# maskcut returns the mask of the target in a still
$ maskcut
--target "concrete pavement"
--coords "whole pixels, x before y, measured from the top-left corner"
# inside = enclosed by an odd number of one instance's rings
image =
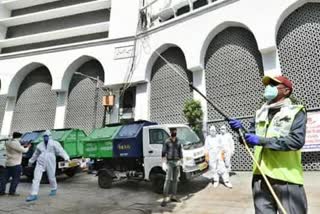
[[[83,173],[79,174],[72,178],[63,177],[59,177],[58,181],[59,185],[58,195],[55,197],[49,197],[49,185],[41,185],[38,201],[30,203],[24,201],[30,189],[30,183],[24,181],[20,184],[19,189],[20,197],[0,197],[0,214],[44,214],[73,214],[77,213],[82,214],[122,214],[127,213],[134,214],[159,213],[196,214],[232,214],[236,213],[247,214],[254,214],[251,193],[251,172],[237,172],[231,178],[234,188],[230,190],[221,185],[217,188],[210,187],[207,179],[203,177],[198,178],[187,184],[179,184],[179,196],[182,200],[182,203],[171,203],[163,209],[160,205],[162,197],[158,194],[152,192],[150,182],[124,182],[116,184],[110,189],[102,189],[97,186],[97,177]],[[305,187],[307,194],[309,205],[309,214],[315,214],[319,213],[320,207],[320,182],[316,182],[320,176],[320,172],[305,172],[305,178],[306,182]]]

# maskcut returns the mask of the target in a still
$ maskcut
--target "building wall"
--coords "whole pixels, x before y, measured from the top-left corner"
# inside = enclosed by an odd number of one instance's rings
[[[155,73],[166,73],[170,69],[160,69],[158,55],[173,47],[179,47],[186,63],[182,70],[192,72],[192,79],[201,92],[215,100],[219,100],[219,103],[230,116],[241,117],[245,124],[249,123],[249,117],[259,103],[259,95],[262,91],[262,87],[259,83],[259,78],[263,75],[286,74],[294,80],[297,87],[307,89],[295,91],[295,95],[315,111],[319,110],[319,105],[313,97],[317,98],[318,83],[313,80],[318,79],[317,72],[309,72],[317,68],[317,37],[319,33],[317,11],[319,1],[295,0],[271,0],[265,1],[243,0],[221,0],[185,13],[179,12],[176,17],[164,22],[151,25],[148,22],[144,29],[137,32],[137,28],[139,21],[138,10],[141,2],[137,0],[118,0],[112,2],[108,34],[108,38],[81,42],[74,44],[65,44],[61,43],[57,46],[43,46],[24,52],[20,49],[6,53],[0,54],[0,67],[4,69],[0,72],[1,84],[1,94],[8,97],[1,132],[3,134],[9,134],[15,109],[13,105],[21,83],[30,69],[40,64],[47,67],[52,77],[52,90],[58,93],[55,121],[55,128],[64,128],[68,101],[67,95],[74,70],[90,59],[95,59],[100,63],[103,69],[105,78],[104,85],[112,89],[118,99],[120,91],[128,79],[132,85],[137,85],[136,106],[135,119],[162,119],[153,115],[159,115],[155,109],[153,100],[158,100],[161,93],[155,94],[155,82],[153,78]],[[214,124],[219,128],[223,123],[222,118],[212,110],[202,98],[194,92],[193,97],[200,100],[205,111],[204,125]],[[238,149],[233,161],[236,170],[249,170],[251,164],[250,159],[243,150]],[[320,169],[314,155],[305,155],[304,163],[307,169]],[[118,114],[118,101],[111,114],[111,121],[115,122],[119,119]],[[306,6],[307,9],[297,9],[308,2],[316,2],[312,6]],[[173,108],[176,102],[168,102],[168,109]],[[137,53],[134,62],[131,56],[133,52]],[[180,114],[177,121],[184,122],[183,118]],[[312,45],[301,45],[312,40]],[[182,94],[190,97],[185,89]],[[181,110],[182,100],[180,106],[177,112]],[[307,86],[307,79],[311,86]],[[160,83],[158,88],[164,87]],[[180,87],[186,88],[185,84]],[[179,63],[175,63],[178,68]]]
[[[97,1],[95,0],[64,0],[62,1],[55,1],[37,5],[32,6],[24,8],[12,10],[11,16],[17,16],[24,15],[32,13],[39,12],[52,9],[59,8],[67,6],[74,5],[78,4],[93,1]]]

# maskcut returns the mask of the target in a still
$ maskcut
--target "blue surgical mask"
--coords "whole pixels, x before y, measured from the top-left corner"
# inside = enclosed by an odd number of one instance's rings
[[[278,90],[276,86],[267,85],[264,92],[264,98],[268,101],[270,101],[276,98],[278,94]]]

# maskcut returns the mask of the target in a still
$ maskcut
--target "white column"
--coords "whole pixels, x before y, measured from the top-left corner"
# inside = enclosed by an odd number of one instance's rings
[[[8,136],[10,134],[12,121],[15,108],[16,102],[16,97],[8,97],[7,99],[6,106],[5,110],[4,115],[1,132],[1,135],[6,136]]]
[[[266,51],[262,52],[261,52],[263,63],[264,75],[268,75],[272,76],[281,75],[280,63],[279,60],[278,53],[276,47],[272,47],[274,48],[268,48]]]
[[[148,83],[144,83],[146,84],[140,84],[136,86],[136,98],[135,115],[135,120],[149,120],[149,114],[148,89]]]
[[[59,129],[64,128],[65,120],[66,111],[67,105],[67,92],[61,91],[62,92],[57,92],[57,104],[55,118],[54,128],[57,129]]]
[[[115,123],[119,122],[119,105],[120,97],[120,93],[119,89],[113,89],[113,93],[115,96],[115,103],[113,107],[109,116],[107,116],[107,120],[109,117],[109,121],[106,121],[106,123]]]
[[[200,70],[193,71],[193,84],[202,94],[206,96],[205,71],[204,69],[198,69]],[[207,102],[200,94],[195,91],[193,91],[193,96],[195,100],[199,100],[201,103],[202,108],[203,112],[203,132],[206,132],[206,125],[208,120],[207,115],[208,115],[207,110]]]

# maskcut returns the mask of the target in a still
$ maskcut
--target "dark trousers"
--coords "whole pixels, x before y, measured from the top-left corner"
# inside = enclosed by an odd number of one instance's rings
[[[9,180],[11,177],[11,182],[9,192],[9,194],[14,194],[16,191],[16,189],[20,181],[20,178],[22,170],[21,165],[16,165],[18,166],[6,167],[5,180],[5,184],[2,186],[1,187],[0,192],[5,192],[6,186],[6,184]]]
[[[167,161],[168,169],[166,173],[166,177],[163,191],[164,197],[167,197],[169,194],[171,188],[171,194],[174,196],[176,196],[178,183],[178,179],[180,174],[179,167],[177,164],[177,161]]]
[[[307,214],[307,200],[303,185],[295,184],[277,180],[267,177],[271,185],[283,206],[288,214]],[[254,175],[252,185],[253,196],[254,198],[255,214],[274,214],[281,213],[275,200],[269,190],[265,182],[262,177],[258,175]]]
[[[6,180],[6,171],[5,167],[1,166],[0,167],[0,194],[5,192]]]

